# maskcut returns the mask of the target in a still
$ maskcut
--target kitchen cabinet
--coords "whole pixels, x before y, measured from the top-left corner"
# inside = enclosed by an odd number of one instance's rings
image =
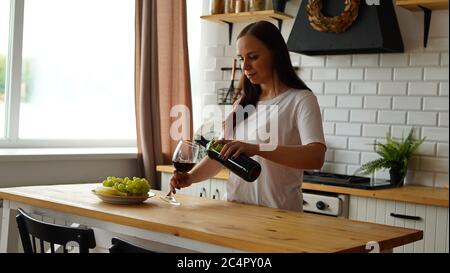
[[[350,196],[349,213],[349,218],[353,220],[390,225],[393,226],[423,230],[424,236],[422,240],[402,246],[394,248],[394,252],[402,253],[403,252],[412,253],[449,252],[449,224],[448,226],[449,212],[448,207],[442,207],[418,204],[408,202],[387,200],[356,196]]]
[[[226,185],[226,181],[219,179],[210,179],[197,183],[195,183],[189,187],[181,189],[182,190],[177,190],[178,193],[187,195],[200,197],[218,200],[225,200]],[[169,190],[169,184],[170,178],[172,174],[168,173],[161,172],[161,190],[165,192]]]
[[[229,28],[229,44],[231,44],[231,40],[233,28],[233,23],[240,23],[254,21],[264,20],[268,20],[273,19],[278,21],[278,26],[281,31],[282,20],[292,19],[292,16],[279,11],[273,10],[262,10],[264,11],[242,12],[238,13],[216,14],[210,15],[206,15],[199,17],[202,19],[211,21],[219,23],[223,23],[228,24]]]
[[[211,179],[211,189],[210,193],[211,193],[210,197],[211,199],[220,200],[227,200],[225,199],[226,187],[226,181],[218,179]]]

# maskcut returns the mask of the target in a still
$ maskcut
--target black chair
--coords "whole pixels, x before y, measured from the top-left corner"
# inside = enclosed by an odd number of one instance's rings
[[[156,253],[158,252],[153,251],[143,248],[140,247],[116,237],[114,237],[111,242],[112,244],[108,251],[111,253]]]
[[[55,244],[63,246],[63,252],[68,253],[66,247],[72,243],[76,246],[75,242],[78,244],[80,253],[89,253],[89,249],[96,248],[96,243],[93,230],[88,228],[83,228],[69,227],[61,225],[52,224],[37,220],[26,214],[23,210],[19,208],[16,218],[24,252],[27,253],[45,253],[44,242],[49,242],[51,253],[55,253]],[[36,239],[39,239],[39,250],[36,245]]]

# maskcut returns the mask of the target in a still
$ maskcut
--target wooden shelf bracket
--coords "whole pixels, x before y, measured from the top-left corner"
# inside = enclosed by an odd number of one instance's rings
[[[432,10],[425,7],[419,5],[419,7],[424,13],[424,47],[426,48],[428,43],[428,39],[430,26],[432,11]]]
[[[233,24],[234,23],[223,20],[219,20],[222,22],[228,25],[229,42],[229,45],[231,45],[232,34],[233,30]]]

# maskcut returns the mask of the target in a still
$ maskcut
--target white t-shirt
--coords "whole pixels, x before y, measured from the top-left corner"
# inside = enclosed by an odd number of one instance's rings
[[[258,102],[256,110],[249,114],[248,118],[242,122],[237,124],[232,136],[228,135],[225,139],[233,139],[249,143],[257,143],[262,144],[273,143],[273,136],[278,137],[278,145],[304,145],[315,142],[325,143],[323,131],[321,114],[317,99],[313,93],[307,90],[300,90],[290,89],[272,99]],[[251,157],[261,164],[262,170],[258,179],[253,182],[247,182],[231,172],[227,186],[226,196],[228,201],[232,201],[297,211],[302,211],[302,202],[301,183],[303,179],[303,170],[282,165],[258,156]],[[262,141],[261,132],[273,132],[277,129],[271,136],[269,140]],[[270,111],[270,119],[262,118],[262,112],[267,117]],[[278,128],[272,123],[278,118]]]

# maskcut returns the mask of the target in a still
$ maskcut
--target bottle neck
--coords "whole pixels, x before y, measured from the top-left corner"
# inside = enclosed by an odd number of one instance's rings
[[[210,142],[202,136],[200,136],[200,139],[196,139],[195,142],[202,146],[206,148],[208,143]]]

